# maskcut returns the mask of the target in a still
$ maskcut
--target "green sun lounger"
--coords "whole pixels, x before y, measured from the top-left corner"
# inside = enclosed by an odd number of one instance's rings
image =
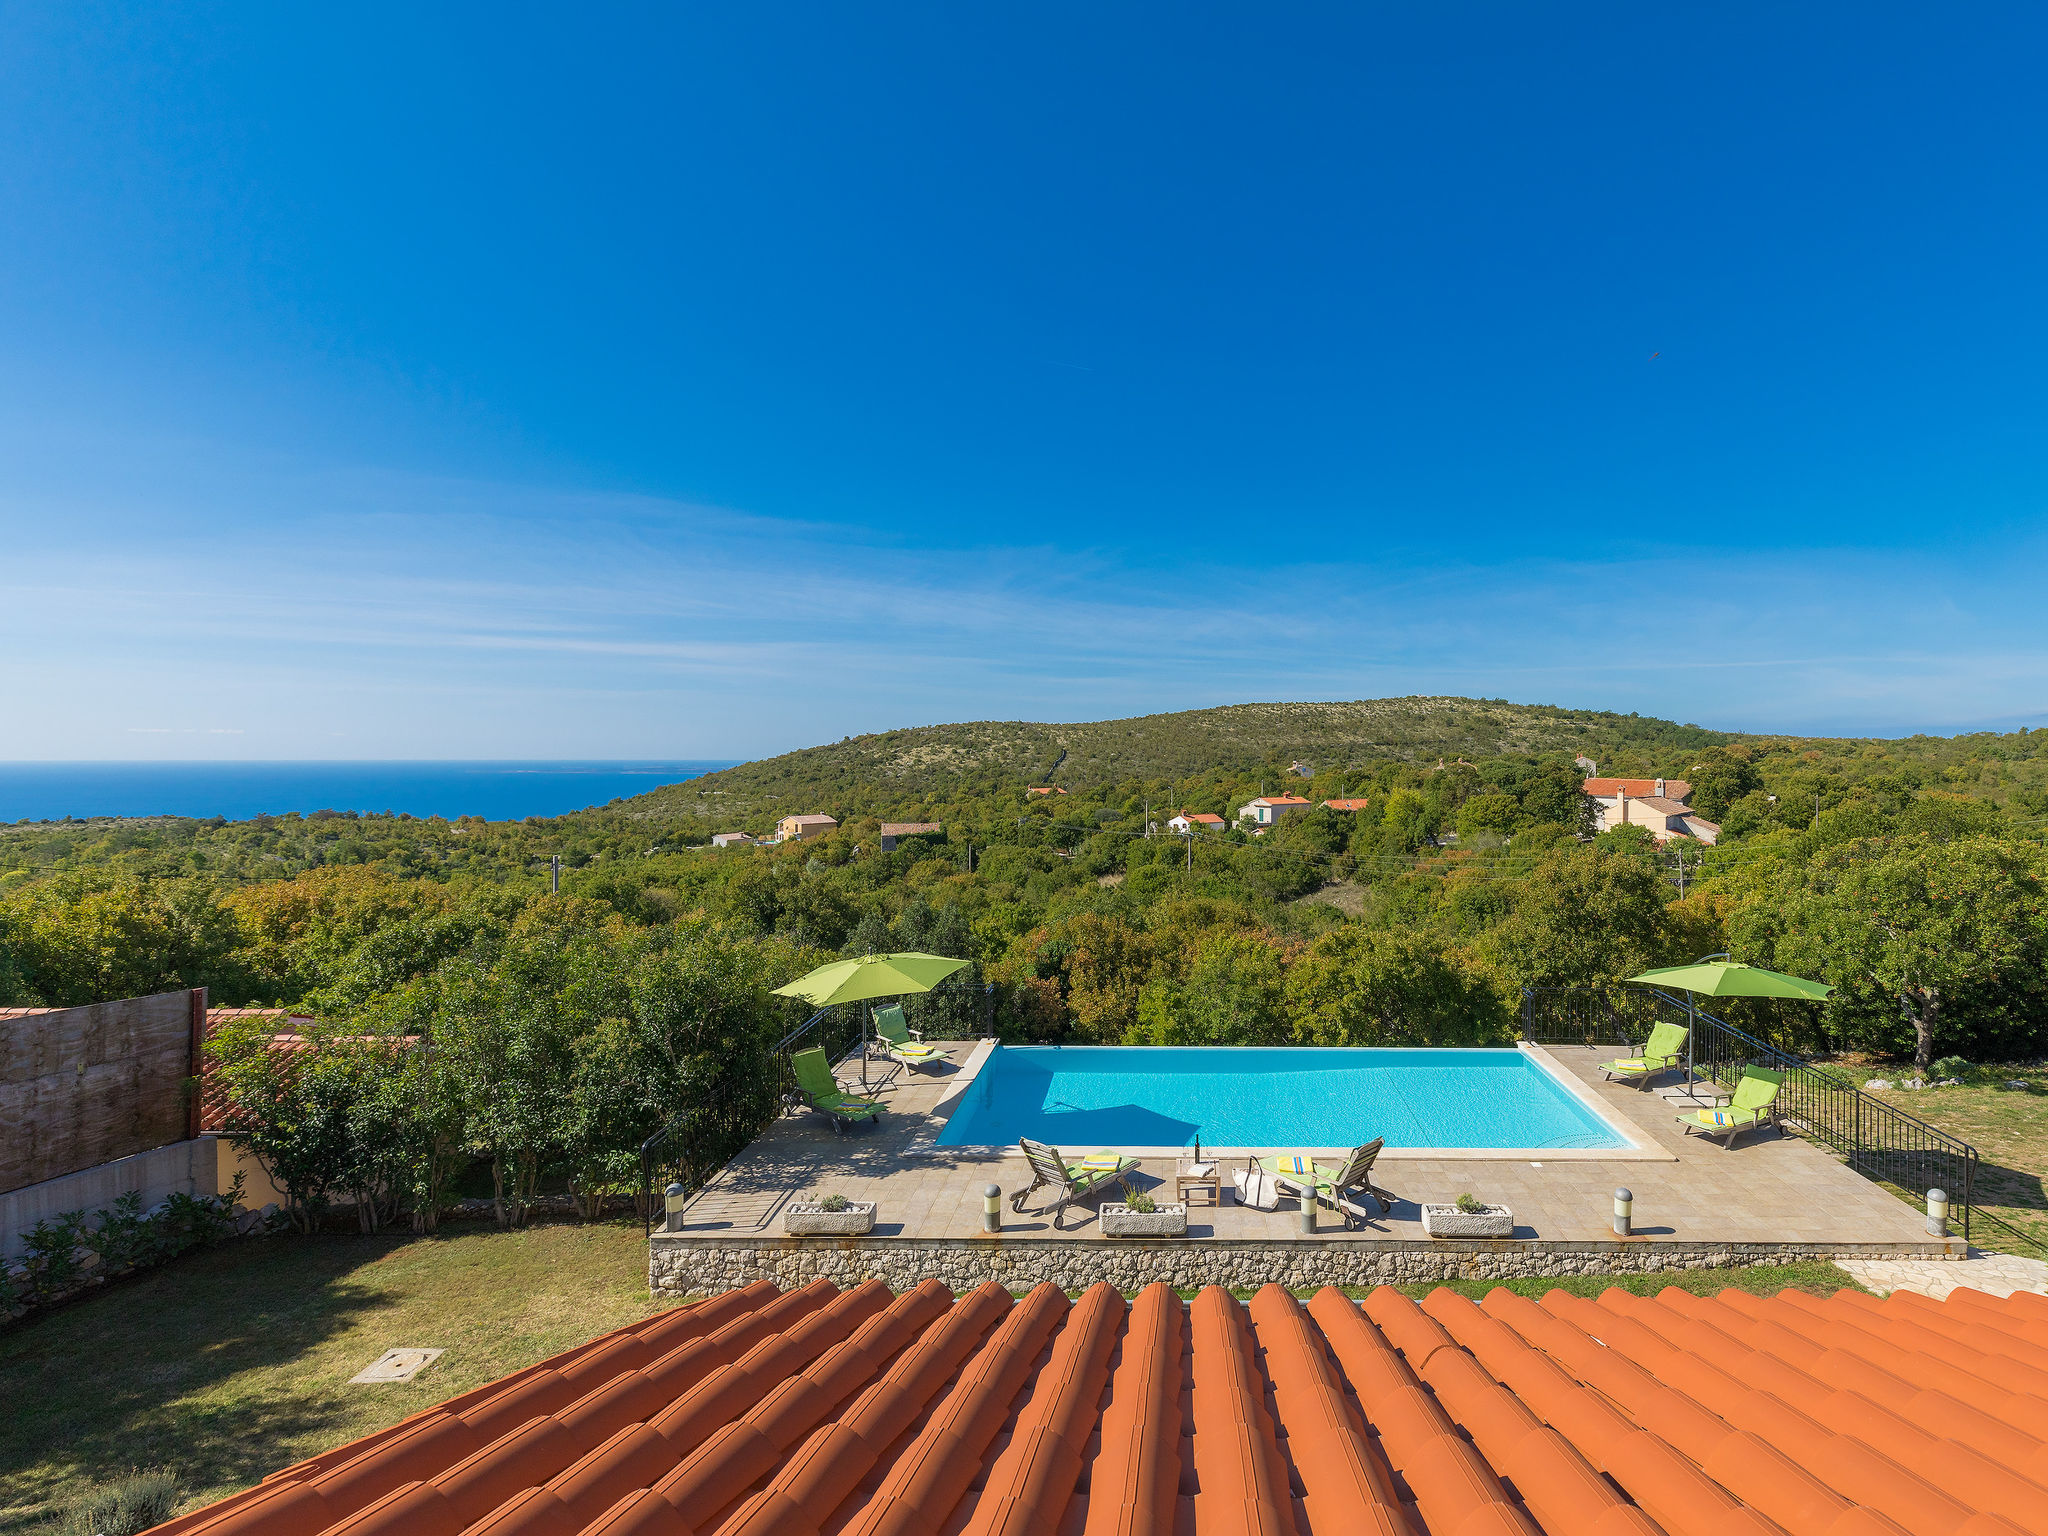
[[[1732,1149],[1735,1139],[1743,1130],[1778,1121],[1776,1101],[1785,1073],[1745,1066],[1725,1107],[1698,1110],[1676,1117],[1684,1132],[1723,1137],[1724,1150]]]
[[[1128,1190],[1127,1176],[1138,1167],[1138,1159],[1104,1150],[1070,1163],[1060,1150],[1050,1145],[1022,1138],[1019,1144],[1033,1170],[1033,1183],[1012,1195],[1011,1210],[1021,1214],[1029,1197],[1040,1188],[1050,1186],[1060,1193],[1050,1208],[1054,1230],[1058,1230],[1062,1213],[1069,1204],[1102,1192],[1114,1185]],[[1045,1214],[1043,1209],[1031,1214]]]
[[[1602,1067],[1610,1080],[1617,1078],[1634,1081],[1646,1089],[1649,1079],[1660,1073],[1681,1066],[1689,1030],[1686,1026],[1660,1022],[1654,1026],[1648,1041],[1637,1057],[1610,1061]]]
[[[794,1054],[789,1060],[798,1086],[813,1109],[828,1116],[837,1130],[842,1123],[856,1123],[878,1119],[882,1109],[880,1101],[845,1092],[838,1084],[824,1050],[815,1047]]]
[[[1324,1200],[1344,1215],[1348,1229],[1353,1213],[1369,1221],[1383,1214],[1395,1197],[1371,1183],[1371,1171],[1385,1139],[1376,1138],[1354,1149],[1342,1163],[1318,1163],[1303,1154],[1271,1155],[1252,1159],[1254,1169],[1263,1171],[1281,1186],[1290,1188],[1304,1201]],[[1371,1218],[1345,1198],[1346,1190],[1362,1189],[1374,1208]]]
[[[936,1047],[924,1043],[908,1025],[902,1007],[896,1003],[874,1010],[874,1023],[879,1042],[888,1056],[913,1069],[935,1068],[945,1062],[945,1054]]]

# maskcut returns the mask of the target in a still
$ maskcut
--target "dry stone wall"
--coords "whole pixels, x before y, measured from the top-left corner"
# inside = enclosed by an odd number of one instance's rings
[[[649,1285],[658,1294],[705,1296],[764,1279],[788,1289],[822,1277],[844,1287],[876,1277],[898,1293],[932,1277],[961,1292],[991,1280],[1018,1290],[1047,1281],[1073,1292],[1105,1279],[1128,1293],[1160,1279],[1185,1290],[1213,1284],[1250,1289],[1274,1281],[1290,1288],[1650,1272],[1675,1269],[1787,1264],[1816,1259],[1938,1259],[1952,1256],[1939,1245],[1861,1245],[1628,1242],[1340,1241],[1156,1241],[952,1239],[710,1238],[656,1234],[650,1242]]]

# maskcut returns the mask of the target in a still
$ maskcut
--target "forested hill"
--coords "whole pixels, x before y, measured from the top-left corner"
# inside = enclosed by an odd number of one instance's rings
[[[1053,783],[1077,789],[1128,779],[1180,778],[1209,770],[1241,771],[1304,760],[1319,770],[1390,760],[1417,762],[1563,751],[1652,753],[1710,747],[1733,738],[1698,727],[1632,715],[1453,697],[1410,697],[1333,703],[1253,703],[1089,723],[978,722],[908,728],[855,737],[754,762],[620,802],[613,809],[650,817],[728,815],[829,804],[864,809],[983,783]]]

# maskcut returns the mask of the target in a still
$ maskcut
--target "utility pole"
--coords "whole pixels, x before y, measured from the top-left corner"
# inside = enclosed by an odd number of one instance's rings
[[[551,882],[551,894],[559,894],[561,867],[561,856],[557,854],[551,856],[550,862]]]

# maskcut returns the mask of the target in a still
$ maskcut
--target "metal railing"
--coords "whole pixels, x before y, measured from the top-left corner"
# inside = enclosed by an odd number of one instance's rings
[[[1667,1022],[1689,1027],[1687,1067],[1693,1077],[1730,1089],[1747,1065],[1784,1073],[1776,1105],[1781,1119],[1804,1136],[1830,1146],[1859,1173],[1902,1190],[1917,1201],[1932,1187],[1947,1191],[1953,1211],[1960,1209],[1964,1240],[1971,1237],[1973,1220],[1987,1220],[2025,1241],[2035,1242],[1993,1215],[1974,1209],[1979,1155],[1972,1145],[1868,1093],[1839,1072],[1763,1041],[1659,988],[1633,984],[1610,988],[1523,988],[1521,1016],[1522,1037],[1538,1044],[1635,1046],[1644,1041],[1655,1023]]]
[[[665,1192],[672,1185],[681,1185],[684,1199],[700,1190],[726,1163],[786,1111],[803,1108],[808,1101],[798,1087],[790,1060],[799,1051],[821,1047],[830,1061],[841,1062],[860,1053],[866,1004],[844,1004],[819,1008],[760,1055],[754,1071],[722,1073],[718,1089],[677,1115],[641,1145],[638,1202],[648,1234],[665,1215]],[[909,1025],[933,1038],[993,1033],[993,984],[948,981],[924,994],[901,998]]]

